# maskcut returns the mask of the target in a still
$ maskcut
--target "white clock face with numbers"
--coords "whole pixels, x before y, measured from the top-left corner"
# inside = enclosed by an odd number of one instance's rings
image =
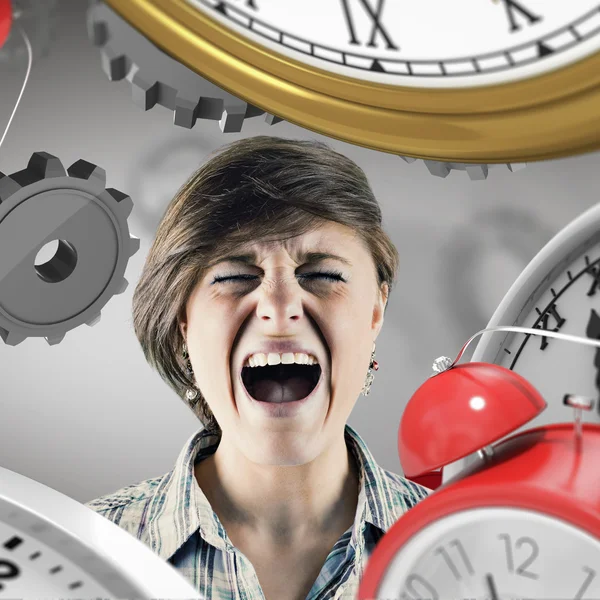
[[[483,600],[534,599],[538,600],[556,598],[579,600],[592,600],[600,597],[600,542],[589,534],[571,525],[536,512],[510,508],[482,508],[455,513],[436,521],[411,538],[393,558],[378,589],[377,598],[407,600],[465,598]]]
[[[464,0],[460,2],[375,0],[186,0],[189,4],[231,29],[257,43],[288,57],[334,73],[364,80],[402,86],[431,87],[462,87],[504,83],[541,74],[568,64],[596,52],[600,47],[600,5],[595,0]]]

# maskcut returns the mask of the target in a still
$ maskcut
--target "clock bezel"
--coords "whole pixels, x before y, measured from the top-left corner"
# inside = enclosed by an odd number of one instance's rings
[[[325,71],[274,52],[232,31],[195,8],[185,0],[104,0],[111,8],[150,39],[153,43],[188,67],[227,91],[266,111],[318,133],[375,150],[433,160],[496,163],[544,160],[590,151],[600,147],[600,122],[597,118],[600,95],[600,52],[549,73],[511,83],[470,88],[440,89],[403,87],[363,81]]]
[[[600,481],[586,479],[586,474],[595,473],[597,469],[594,459],[594,448],[600,449],[600,425],[583,424],[583,432],[587,453],[578,454],[578,464],[565,450],[571,446],[567,442],[573,435],[573,424],[561,423],[531,429],[514,435],[494,446],[495,456],[489,464],[482,462],[472,465],[408,511],[390,528],[379,542],[371,555],[360,586],[358,600],[371,600],[378,597],[379,586],[397,552],[412,538],[433,522],[463,511],[485,508],[511,508],[533,511],[562,521],[600,539],[600,520],[597,513],[597,500],[600,495]],[[578,477],[572,476],[572,472],[578,472]]]

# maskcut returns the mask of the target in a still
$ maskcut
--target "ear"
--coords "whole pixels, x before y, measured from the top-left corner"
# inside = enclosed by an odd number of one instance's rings
[[[385,309],[386,308],[389,294],[389,287],[387,282],[383,282],[380,289],[378,291],[376,302],[373,310],[372,327],[374,334],[374,340],[376,339],[383,325]]]
[[[182,337],[183,335],[184,340],[187,339],[187,323],[182,317],[179,322],[179,327]]]

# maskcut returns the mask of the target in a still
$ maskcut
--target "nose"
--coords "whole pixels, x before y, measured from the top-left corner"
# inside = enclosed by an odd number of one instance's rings
[[[268,322],[276,328],[284,328],[292,321],[298,321],[303,315],[302,297],[303,291],[294,275],[284,271],[280,271],[264,278],[259,291],[260,295],[257,308],[257,315],[263,321]]]

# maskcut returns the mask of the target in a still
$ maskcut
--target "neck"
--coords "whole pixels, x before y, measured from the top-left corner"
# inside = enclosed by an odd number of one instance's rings
[[[233,529],[249,532],[279,546],[299,545],[305,541],[309,545],[316,535],[338,537],[354,522],[358,499],[359,477],[354,458],[347,446],[342,432],[341,436],[310,463],[296,466],[263,465],[252,462],[233,444],[223,436],[215,453],[196,465],[196,479],[226,530]]]

